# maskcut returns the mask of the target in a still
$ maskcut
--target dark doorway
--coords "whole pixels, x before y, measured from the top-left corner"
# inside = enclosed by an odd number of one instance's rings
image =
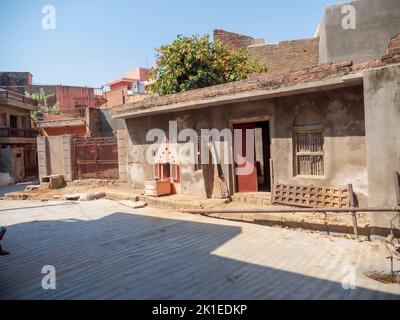
[[[38,170],[37,155],[36,146],[25,146],[24,149],[24,163],[25,177],[37,177],[38,175]]]
[[[256,164],[257,170],[258,187],[258,191],[267,192],[271,191],[270,163],[271,154],[270,151],[270,132],[269,121],[257,123],[255,125]]]
[[[11,115],[10,116],[10,128],[17,129],[18,127],[18,120],[17,116]]]
[[[246,163],[253,161],[254,170],[247,175],[239,175],[235,172],[236,178],[236,192],[271,192],[270,161],[271,156],[270,147],[270,128],[268,120],[262,122],[258,122],[239,124],[234,125],[234,130],[242,130],[242,141],[234,141],[235,145],[242,145],[241,154],[235,154],[235,160],[240,156],[246,158]],[[254,147],[255,153],[254,157],[248,157],[246,147],[246,138],[247,140],[246,131],[247,129],[254,130]]]

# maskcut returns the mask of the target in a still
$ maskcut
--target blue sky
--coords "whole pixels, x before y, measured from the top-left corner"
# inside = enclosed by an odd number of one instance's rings
[[[123,76],[125,72],[140,66],[148,67],[154,64],[154,48],[170,42],[180,33],[186,35],[212,33],[213,29],[219,28],[260,38],[264,38],[269,42],[309,37],[313,36],[322,16],[325,5],[340,1],[324,0],[201,0],[194,1],[168,0],[95,0],[0,0],[0,28],[1,32],[0,59],[0,71],[30,71],[33,75],[34,83],[77,85],[97,87]],[[56,30],[44,30],[41,25],[42,17],[41,10],[44,5],[53,5],[56,10]]]

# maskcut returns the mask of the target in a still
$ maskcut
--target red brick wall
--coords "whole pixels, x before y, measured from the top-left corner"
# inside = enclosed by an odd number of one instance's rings
[[[214,41],[219,40],[230,48],[233,49],[245,48],[250,45],[254,44],[254,40],[255,41],[252,37],[235,33],[224,31],[225,30],[216,29],[213,33],[213,37]]]
[[[55,89],[56,98],[59,105],[60,110],[67,110],[74,109],[76,104],[80,104],[89,107],[96,107],[96,100],[94,96],[94,92],[92,88],[82,87],[71,87],[67,86],[57,85]]]
[[[391,49],[399,48],[400,46],[400,32],[399,34],[392,38],[389,44],[388,48]]]
[[[251,58],[256,59],[261,63],[266,65],[269,69],[269,72],[292,71],[297,71],[307,67],[319,65],[319,38],[311,38],[307,39],[281,42],[277,44],[256,45],[248,47],[249,53]]]

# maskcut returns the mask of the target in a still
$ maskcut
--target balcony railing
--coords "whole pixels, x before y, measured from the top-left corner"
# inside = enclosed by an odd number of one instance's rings
[[[4,137],[23,138],[36,138],[38,134],[36,131],[30,129],[26,129],[6,128],[0,128],[0,137]]]
[[[32,105],[37,106],[37,101],[36,101],[32,99],[16,93],[14,92],[9,91],[5,90],[0,90],[0,98],[6,98],[21,102]]]

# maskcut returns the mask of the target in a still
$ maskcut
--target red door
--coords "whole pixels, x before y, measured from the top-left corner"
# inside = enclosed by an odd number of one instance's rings
[[[234,125],[234,130],[241,130],[242,134],[241,136],[234,133],[234,143],[235,165],[236,170],[235,171],[237,188],[237,192],[258,192],[258,185],[256,164],[255,149],[254,124],[251,123],[247,124],[240,124]],[[253,133],[247,132],[247,130],[252,130]]]

